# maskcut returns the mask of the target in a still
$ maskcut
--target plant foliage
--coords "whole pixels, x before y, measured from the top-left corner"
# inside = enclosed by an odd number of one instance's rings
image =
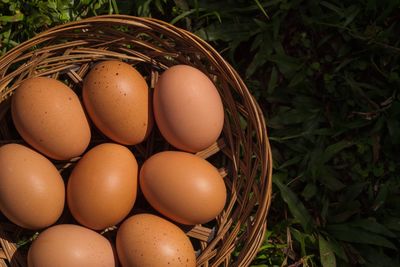
[[[397,0],[340,1],[286,0],[234,0],[216,1],[208,0],[68,1],[15,1],[1,0],[0,5],[1,45],[3,53],[20,42],[53,25],[91,15],[118,12],[125,14],[156,17],[190,30],[211,43],[240,73],[265,112],[274,156],[274,194],[265,244],[261,248],[253,266],[321,266],[325,267],[346,266],[400,266],[398,253],[400,232],[400,163],[400,63],[400,6]]]

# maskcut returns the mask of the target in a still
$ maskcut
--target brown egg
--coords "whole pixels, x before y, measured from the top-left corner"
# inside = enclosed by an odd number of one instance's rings
[[[126,217],[132,208],[136,199],[137,189],[138,166],[135,157],[126,147],[116,144],[101,144],[88,151],[77,164],[73,170],[69,178],[67,188],[67,200],[69,209],[76,220],[84,226],[97,230],[105,229],[118,223]]]
[[[154,103],[154,114],[157,125],[164,138],[172,145],[179,149],[191,152],[197,152],[206,148],[213,144],[218,138],[222,131],[224,119],[224,114],[223,105],[219,94],[213,82],[203,73],[195,68],[185,65],[177,65],[170,68],[163,73],[157,83],[155,88],[153,101]]]
[[[61,215],[64,207],[65,197],[65,187],[62,178],[54,165],[46,158],[37,152],[19,144],[8,144],[0,147],[0,211],[12,222],[24,228],[31,229],[40,229],[51,225],[56,222]]]
[[[139,72],[130,65],[126,63],[118,61],[105,61],[96,65],[85,78],[83,86],[83,99],[87,111],[97,128],[112,140],[125,145],[134,145],[143,141],[151,131],[153,123],[151,102],[149,99],[149,91],[146,82]]]
[[[173,220],[180,223],[190,225],[205,223],[215,218],[223,210],[226,200],[226,190],[224,182],[217,169],[207,161],[190,153],[175,151],[167,151],[155,154],[145,161],[140,172],[140,186],[145,197],[152,206],[159,212]]]
[[[65,224],[51,227],[40,233],[37,239],[32,244],[28,253],[28,267],[113,267],[117,266],[116,261],[111,243],[103,236],[91,230],[77,225]]]
[[[181,229],[167,220],[151,214],[139,214],[128,218],[120,227],[117,233],[116,244],[118,257],[123,267],[160,267],[169,266],[180,267],[178,266],[192,267],[196,266],[196,260],[193,247],[189,239]]]
[[[66,160],[81,155],[85,150],[89,143],[91,135],[89,125],[79,99],[72,89],[61,82],[54,79],[43,77],[37,77],[25,80],[18,88],[12,98],[12,117],[16,128],[23,139],[33,147],[42,153],[51,158],[59,160]]]

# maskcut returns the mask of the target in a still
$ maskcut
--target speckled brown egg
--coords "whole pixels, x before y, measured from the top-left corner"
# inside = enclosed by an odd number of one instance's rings
[[[154,102],[154,114],[157,126],[165,139],[172,145],[179,149],[191,152],[196,152],[205,149],[214,143],[220,135],[223,127],[224,119],[224,111],[222,102],[219,94],[213,82],[201,71],[193,67],[186,65],[175,65],[164,72],[160,77],[155,87],[153,102]]]
[[[124,62],[111,60],[102,62],[94,66],[85,78],[83,86],[83,99],[87,111],[94,123],[101,132],[114,141],[126,145],[134,145],[143,141],[147,136],[151,130],[153,125],[152,110],[148,87],[144,78],[137,70],[130,65]]]
[[[82,106],[78,97],[73,90],[60,81],[54,79],[43,77],[35,77],[23,81],[16,91],[12,98],[12,103],[11,108],[13,121],[16,128],[23,139],[33,147],[42,153],[51,158],[59,160],[66,160],[81,155],[85,150],[89,143],[91,135],[89,125]]]
[[[88,151],[77,164],[73,170],[69,178],[67,188],[67,200],[69,209],[76,220],[84,226],[97,230],[105,229],[118,223],[124,219],[132,208],[136,199],[137,187],[138,166],[135,158],[128,148],[118,144],[105,143],[97,146]]]
[[[118,257],[123,267],[165,267],[170,266],[178,267],[183,266],[188,267],[192,267],[196,266],[196,260],[193,247],[189,239],[182,230],[170,222],[157,216],[149,214],[139,214],[128,218],[120,227],[117,233],[116,244]]]
[[[159,212],[173,220],[180,223],[190,225],[205,223],[215,218],[223,210],[226,200],[226,188],[223,180],[217,169],[207,161],[197,156],[190,153],[177,151],[166,151],[155,154],[145,161],[140,172],[140,187],[145,197],[152,206]]]
[[[0,211],[12,222],[24,228],[31,229],[40,229],[51,225],[56,222],[61,215],[64,207],[65,197],[65,187],[62,178],[54,165],[45,157],[30,148],[17,144],[8,144],[0,147]]]
[[[111,243],[103,236],[89,229],[76,225],[65,224],[51,227],[40,233],[37,239],[32,244],[28,253],[28,267],[117,267],[116,260]]]

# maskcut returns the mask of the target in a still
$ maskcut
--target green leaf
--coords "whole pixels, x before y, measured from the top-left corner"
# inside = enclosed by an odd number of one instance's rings
[[[195,33],[202,38],[209,41],[223,41],[240,42],[248,40],[252,36],[260,32],[259,28],[255,27],[253,22],[240,23],[230,22],[232,23],[218,24],[211,24],[208,26],[200,29]]]
[[[347,148],[355,144],[352,142],[343,140],[329,146],[325,149],[323,156],[323,162],[327,162],[333,158],[335,156],[341,151],[346,148]]]
[[[184,12],[177,16],[173,19],[170,22],[171,25],[175,24],[179,21],[198,11],[203,11],[203,9],[199,10],[193,9],[191,10],[189,10]]]
[[[400,218],[396,217],[388,216],[386,216],[383,220],[384,225],[389,229],[393,230],[394,231],[400,232]]]
[[[321,66],[319,62],[314,62],[309,66],[314,70],[319,71]]]
[[[337,177],[339,177],[339,176],[331,167],[327,166],[321,166],[320,169],[320,179],[323,184],[329,189],[333,192],[339,191],[345,187],[345,184],[340,181]]]
[[[385,236],[395,238],[396,236],[394,233],[389,230],[383,225],[377,222],[375,218],[371,217],[369,218],[356,220],[349,223],[349,225],[350,225],[354,227],[358,227],[371,232],[378,234],[385,235]]]
[[[290,81],[289,86],[288,84],[289,89],[291,87],[293,87],[297,85],[305,80],[306,76],[305,72],[301,71],[299,72],[297,72]]]
[[[349,203],[353,201],[355,199],[363,192],[365,188],[368,184],[367,182],[364,182],[360,183],[353,183],[353,184],[348,186],[345,188],[344,197],[344,202]]]
[[[360,9],[354,6],[350,6],[352,7],[349,7],[346,13],[348,13],[345,15],[346,19],[344,23],[343,22],[343,27],[347,27],[356,17],[359,14],[360,10]]]
[[[331,238],[329,241],[329,245],[332,250],[338,257],[346,262],[348,262],[349,261],[345,251],[343,245],[338,242],[335,240]]]
[[[322,197],[321,203],[322,207],[321,210],[320,215],[324,222],[327,220],[328,210],[329,212],[330,201],[329,199],[326,195]]]
[[[112,10],[113,10],[115,14],[119,14],[119,12],[118,5],[116,0],[111,0],[111,2]],[[160,12],[164,11],[158,6],[156,7],[158,7]],[[158,4],[158,1],[157,2]]]
[[[348,224],[337,224],[335,225],[328,225],[327,230],[331,235],[340,240],[350,242],[356,243],[367,244],[384,247],[392,249],[397,250],[396,246],[390,241],[386,238],[380,235],[354,227]]]
[[[266,11],[259,1],[260,0],[254,0],[257,5],[267,19],[269,19],[269,17]]]
[[[311,217],[308,211],[303,204],[293,192],[292,190],[281,182],[279,175],[274,174],[273,178],[273,182],[276,184],[280,191],[281,195],[283,199],[286,203],[292,215],[302,226],[305,231],[309,233],[313,227],[313,222]]]
[[[294,109],[286,109],[288,110],[283,110],[275,116],[270,119],[269,122],[270,126],[273,126],[273,124],[284,125],[289,125],[294,124],[301,123],[308,120],[311,117],[315,115],[309,112],[311,111],[300,110]]]
[[[372,167],[372,172],[374,175],[374,176],[378,178],[383,176],[385,173],[385,166],[381,163],[380,163],[376,164],[376,165]]]
[[[313,151],[310,152],[310,159],[308,165],[309,169],[311,173],[311,177],[313,180],[313,182],[316,178],[324,175],[322,171],[324,166],[323,163],[323,150],[322,145],[319,145],[315,147]]]
[[[400,144],[400,121],[399,123],[398,119],[392,118],[388,120],[387,121],[387,126],[389,133],[392,138],[393,142],[393,144]]]
[[[278,73],[276,68],[275,65],[272,69],[270,76],[270,79],[268,83],[268,93],[271,94],[273,93],[275,88],[277,87]]]
[[[296,156],[279,165],[277,168],[279,170],[289,168],[287,167],[291,166],[295,164],[298,164],[303,158],[303,156],[301,155],[297,155],[299,156]]]
[[[336,267],[336,260],[335,255],[328,241],[326,241],[320,234],[319,237],[319,249],[322,267]]]
[[[307,255],[306,251],[305,238],[305,234],[298,230],[292,227],[290,227],[290,231],[293,236],[293,237],[300,245],[301,254],[302,256],[306,256]]]
[[[320,4],[333,11],[342,17],[344,16],[344,14],[342,10],[336,6],[326,1],[321,1]]]
[[[288,56],[284,54],[278,54],[274,55],[271,55],[269,58],[270,61],[277,64],[278,67],[282,74],[288,77],[292,76],[295,72],[301,68],[302,66],[301,62],[296,58]]]
[[[316,195],[317,191],[317,187],[312,183],[308,183],[304,189],[302,193],[302,196],[306,199],[304,200],[308,201],[313,197]]]
[[[269,35],[263,34],[261,36],[263,44],[262,44],[253,58],[253,59],[247,68],[246,73],[246,77],[249,77],[253,75],[256,71],[257,70],[266,63],[273,50],[271,44]],[[258,38],[261,35],[257,35]]]
[[[400,262],[398,257],[394,257],[384,251],[375,248],[370,246],[358,246],[357,248],[359,253],[360,253],[365,260],[367,262],[362,266],[369,267],[391,267],[400,266]]]
[[[20,13],[18,13],[12,16],[0,16],[0,21],[3,22],[18,22],[23,20],[24,18],[24,14]]]
[[[353,200],[355,201],[348,201],[350,202],[344,201],[339,203],[339,207],[336,208],[336,213],[334,212],[330,212],[329,217],[329,222],[332,223],[341,223],[348,220],[351,217],[356,214],[359,214],[361,211],[361,205],[359,201],[357,200]]]
[[[372,206],[374,211],[375,211],[382,207],[386,201],[387,198],[389,194],[389,191],[391,184],[390,182],[386,182],[388,183],[381,184],[377,195]]]

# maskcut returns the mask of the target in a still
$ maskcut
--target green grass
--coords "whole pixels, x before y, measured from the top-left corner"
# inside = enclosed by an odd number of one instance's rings
[[[245,1],[241,0],[213,1],[209,0],[71,1],[33,1],[28,5],[18,1],[0,2],[1,41],[4,52],[41,30],[56,24],[91,15],[116,12],[134,15],[156,17],[188,29],[210,42],[239,72],[259,102],[266,116],[274,158],[274,196],[268,223],[267,241],[261,248],[253,266],[400,266],[398,251],[400,232],[400,163],[400,100],[399,96],[400,82],[400,8],[397,0],[340,1],[270,0]]]

